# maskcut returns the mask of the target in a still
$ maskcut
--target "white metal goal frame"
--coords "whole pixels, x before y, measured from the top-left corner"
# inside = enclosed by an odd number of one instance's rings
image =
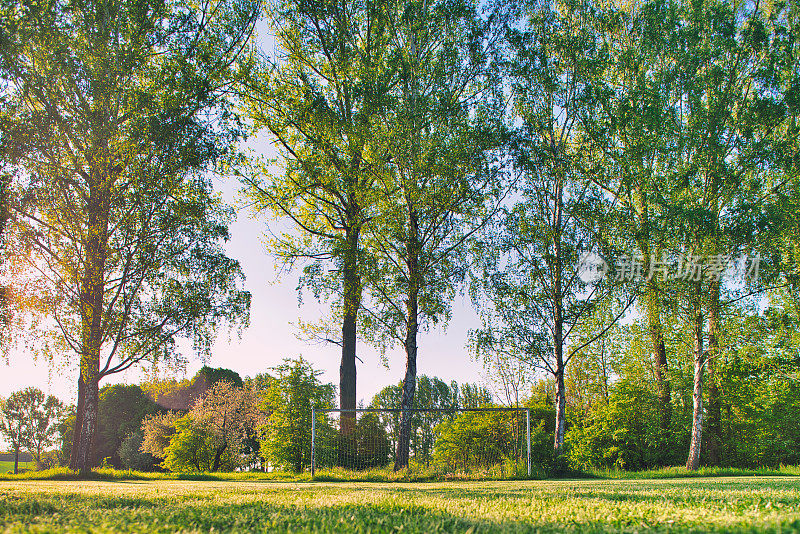
[[[388,409],[378,408],[361,408],[353,409],[331,408],[317,408],[312,404],[311,431],[311,476],[315,476],[317,459],[316,442],[316,417],[317,413],[399,413],[405,412],[414,413],[442,413],[453,414],[473,412],[524,412],[526,416],[526,440],[527,452],[526,457],[527,473],[530,478],[532,472],[531,459],[531,435],[530,420],[531,412],[529,408],[519,407],[495,407],[473,408],[413,408],[409,409],[395,408]]]

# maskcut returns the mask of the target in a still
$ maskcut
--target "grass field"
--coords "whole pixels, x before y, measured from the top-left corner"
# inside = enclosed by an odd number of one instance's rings
[[[0,461],[0,474],[13,473],[14,467],[14,461]],[[19,462],[18,468],[21,470],[25,469],[27,470],[34,469],[35,466],[35,462]]]
[[[365,483],[285,482],[250,480],[212,481],[150,480],[89,481],[29,480],[0,481],[0,529],[9,532],[105,532],[118,531],[151,532],[201,531],[320,532],[739,532],[800,532],[800,478],[773,476],[632,480],[572,480],[418,483]]]

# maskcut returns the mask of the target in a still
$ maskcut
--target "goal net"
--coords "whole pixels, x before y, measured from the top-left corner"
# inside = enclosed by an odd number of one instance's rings
[[[408,469],[440,475],[455,474],[504,478],[530,475],[530,411],[525,408],[464,408],[460,409],[406,409],[411,424],[408,442]],[[311,469],[312,475],[331,470],[365,471],[370,470],[392,470],[403,465],[397,463],[402,413],[401,409],[364,408],[354,410],[332,409],[312,409]]]

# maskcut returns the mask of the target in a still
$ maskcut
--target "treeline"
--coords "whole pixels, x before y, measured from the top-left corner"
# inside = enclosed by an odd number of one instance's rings
[[[342,439],[337,420],[324,410],[335,407],[334,386],[318,381],[319,373],[305,360],[288,360],[268,373],[242,379],[235,371],[203,367],[192,379],[109,385],[100,389],[99,428],[91,465],[146,471],[196,472],[242,470],[280,470],[297,473],[310,469],[312,404],[317,408],[316,445],[317,469],[340,466],[353,471],[394,465],[401,418],[396,409],[402,395],[402,384],[383,387],[366,407],[387,410],[359,415],[352,440]],[[568,467],[575,472],[601,468],[643,469],[680,463],[690,441],[687,423],[691,417],[691,357],[684,349],[684,356],[673,360],[673,436],[662,435],[655,375],[647,352],[589,353],[575,362],[566,378],[567,403],[570,415],[565,436]],[[441,473],[486,471],[514,458],[524,458],[527,432],[524,412],[462,412],[458,409],[508,406],[508,395],[520,397],[510,405],[531,411],[531,461],[538,474],[554,468],[552,449],[555,426],[555,382],[530,376],[494,373],[493,382],[507,397],[495,398],[486,387],[420,376],[413,409],[439,409],[413,412],[409,455],[417,467],[431,467]],[[797,383],[768,379],[772,366],[755,368],[752,359],[739,358],[723,371],[726,412],[722,440],[723,466],[772,467],[800,463],[800,430]],[[14,450],[4,455],[9,461],[34,461],[38,469],[69,464],[75,417],[74,406],[66,406],[32,387],[11,395],[2,406],[0,429]],[[513,391],[512,377],[522,391]]]
[[[233,370],[204,367],[191,379],[143,383],[139,385],[111,384],[100,389],[98,431],[91,465],[143,471],[206,472],[241,470],[282,470],[299,473],[310,468],[312,406],[317,407],[317,454],[324,454],[329,449],[344,448],[334,463],[348,469],[385,468],[393,463],[400,421],[397,412],[366,413],[356,421],[357,447],[347,450],[351,443],[340,436],[333,418],[323,411],[334,407],[334,385],[319,382],[319,373],[306,360],[287,360],[267,373],[243,379]],[[509,426],[491,415],[483,422],[487,429],[473,428],[474,417],[465,419],[451,410],[494,406],[491,392],[474,384],[458,385],[422,375],[414,408],[444,410],[440,412],[414,412],[410,455],[421,465],[434,460],[444,464],[458,463],[472,446],[463,437],[465,421],[469,431],[501,452],[520,442],[494,430]],[[32,387],[10,395],[2,405],[0,430],[13,447],[12,459],[29,455],[40,469],[69,464],[75,418],[75,406],[68,406]],[[402,387],[388,386],[375,395],[369,408],[393,408],[399,401]],[[540,405],[533,418],[536,426],[543,417],[552,427],[547,406]],[[28,437],[34,434],[40,437],[36,442]],[[490,460],[502,461],[502,453]]]
[[[519,386],[538,374],[552,380],[555,411],[554,468],[582,465],[648,466],[676,463],[683,454],[686,465],[791,461],[797,444],[792,427],[769,428],[770,409],[742,404],[755,395],[789,409],[779,420],[790,423],[799,361],[793,348],[772,344],[768,324],[796,323],[798,215],[798,37],[797,6],[791,3],[646,1],[608,4],[582,0],[480,4],[468,2],[280,3],[267,13],[279,49],[245,78],[242,97],[255,129],[272,133],[285,168],[280,173],[257,161],[242,175],[256,207],[295,224],[273,228],[270,250],[288,266],[303,265],[300,288],[333,305],[329,319],[307,328],[310,336],[341,341],[340,407],[356,408],[356,340],[402,348],[406,355],[395,469],[408,466],[418,358],[426,354],[419,332],[449,319],[454,293],[467,287],[484,324],[470,338],[472,353],[501,375],[518,403],[527,393]],[[567,391],[572,372],[584,374],[603,394]],[[603,363],[576,369],[600,351]],[[341,434],[354,433],[343,417]]]
[[[794,2],[647,0],[623,3],[564,0],[477,3],[469,0],[352,2],[239,0],[192,6],[179,2],[105,0],[81,5],[65,2],[0,6],[0,163],[4,268],[2,287],[4,340],[25,339],[49,358],[53,351],[72,355],[80,370],[70,466],[85,473],[93,463],[99,428],[100,380],[136,365],[178,362],[182,338],[206,355],[219,328],[246,326],[251,295],[241,289],[242,270],[222,249],[234,213],[213,193],[210,172],[239,177],[255,211],[273,216],[267,248],[287,269],[302,268],[298,289],[331,306],[323,322],[304,326],[306,335],[340,345],[339,408],[356,409],[357,342],[402,347],[407,364],[394,400],[401,409],[392,456],[396,470],[408,467],[412,452],[418,360],[427,356],[419,334],[450,319],[455,294],[468,290],[484,324],[471,334],[470,349],[501,379],[507,404],[524,402],[533,376],[552,383],[554,469],[577,465],[649,466],[686,461],[686,465],[791,462],[796,449],[797,319],[800,69],[798,9]],[[208,443],[214,454],[181,460],[214,469],[226,464],[254,411],[231,442],[214,418],[215,410],[246,413],[248,388],[200,404],[167,425],[183,443]],[[267,134],[278,149],[278,162],[243,150],[241,142],[252,134]],[[252,33],[262,15],[275,38],[274,53],[258,53]],[[338,437],[356,448],[358,421],[347,412],[339,420]],[[286,433],[296,413],[286,412]]]
[[[639,341],[647,336],[647,320],[641,319],[628,327],[618,329],[605,345],[597,347],[576,358],[567,376],[568,403],[571,423],[566,439],[573,468],[601,467],[635,469],[681,464],[692,441],[694,366],[692,347],[684,342],[691,334],[673,318],[665,340],[668,357],[665,378],[671,386],[668,425],[663,427],[661,390],[651,349]],[[708,401],[704,415],[707,422],[700,459],[702,464],[741,467],[775,467],[800,463],[800,385],[796,341],[798,322],[794,311],[771,308],[763,313],[731,312],[724,321],[723,347],[712,362],[714,369],[704,386]]]

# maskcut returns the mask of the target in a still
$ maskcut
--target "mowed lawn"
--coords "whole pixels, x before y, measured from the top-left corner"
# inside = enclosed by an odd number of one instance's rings
[[[400,483],[313,483],[309,482],[136,480],[108,481],[0,481],[0,529],[11,532],[99,532],[122,531],[149,532],[199,531],[333,532],[800,532],[800,478],[775,476],[649,480],[565,480],[488,482]]]
[[[0,461],[0,474],[9,473],[13,473],[14,467],[14,461]],[[21,460],[18,464],[18,469],[21,470],[25,469],[28,470],[35,468],[35,462],[21,462]]]

